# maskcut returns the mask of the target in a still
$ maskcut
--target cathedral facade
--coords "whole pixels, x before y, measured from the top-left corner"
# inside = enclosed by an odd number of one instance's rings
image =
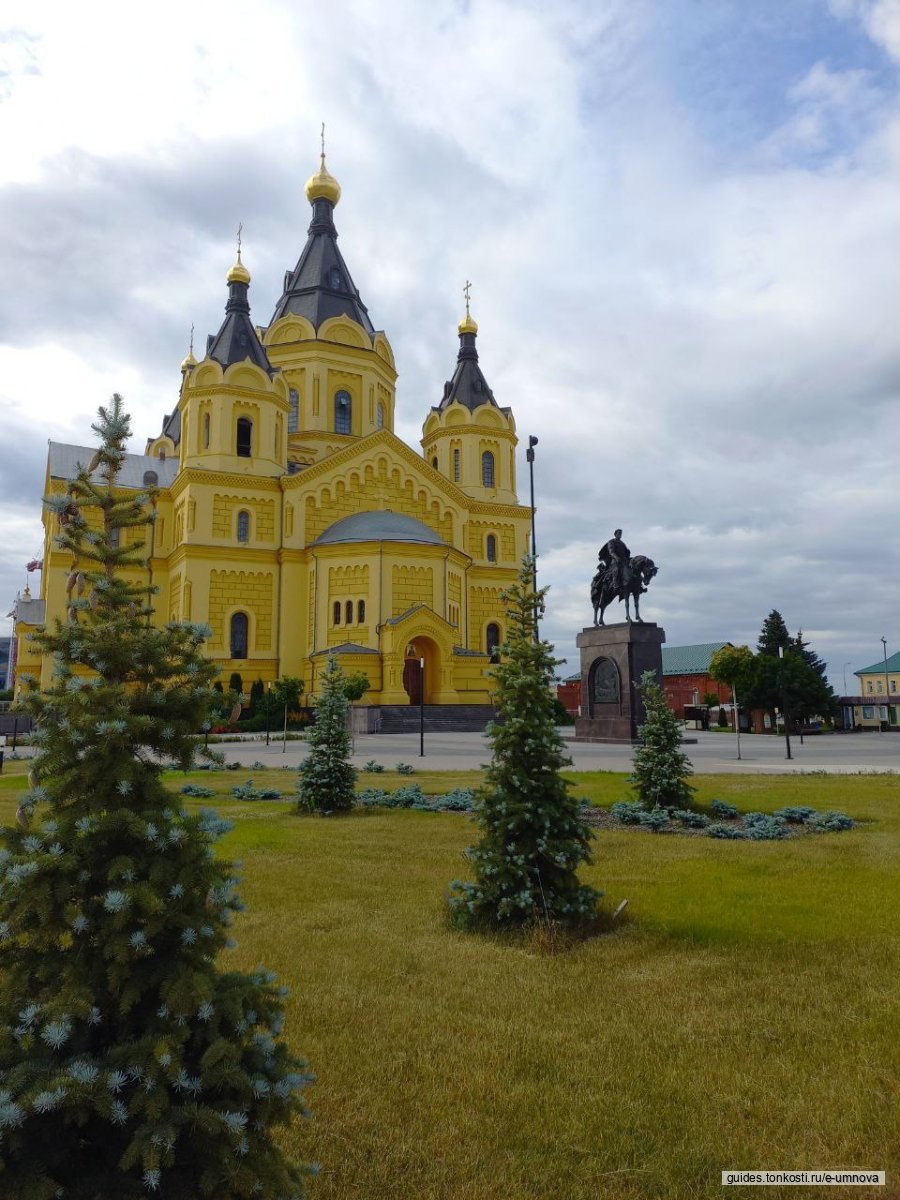
[[[489,704],[491,656],[507,632],[500,592],[513,580],[529,542],[531,509],[517,503],[514,420],[511,410],[498,405],[478,363],[476,323],[467,312],[459,327],[459,351],[453,375],[425,417],[420,453],[394,435],[396,368],[390,342],[374,327],[338,247],[334,216],[341,188],[327,170],[323,153],[319,171],[305,185],[313,214],[305,246],[266,327],[253,325],[249,302],[250,274],[239,258],[228,274],[224,321],[199,362],[191,352],[182,364],[179,403],[141,455],[129,455],[119,483],[125,488],[155,488],[156,522],[150,529],[148,571],[157,590],[155,620],[207,622],[213,632],[207,648],[226,684],[234,671],[249,683],[298,675],[311,696],[329,654],[337,654],[344,670],[369,676],[369,705],[419,703],[421,687],[427,704]],[[64,617],[69,557],[54,546],[56,516],[46,509],[41,599],[22,596],[17,603],[18,668],[49,682],[51,663],[39,661],[25,636],[35,626]],[[88,462],[93,449],[50,443],[45,494],[62,493],[78,462]]]

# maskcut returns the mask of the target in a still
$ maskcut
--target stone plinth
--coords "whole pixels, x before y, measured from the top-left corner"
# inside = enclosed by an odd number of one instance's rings
[[[581,675],[582,715],[576,719],[576,740],[624,743],[636,743],[638,729],[645,716],[643,704],[637,689],[643,672],[654,671],[658,681],[662,684],[662,660],[661,647],[665,640],[665,631],[654,623],[623,624],[584,628],[575,640],[581,654]]]

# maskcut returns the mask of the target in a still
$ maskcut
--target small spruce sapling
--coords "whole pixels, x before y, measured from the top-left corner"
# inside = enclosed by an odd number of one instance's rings
[[[188,813],[162,783],[163,760],[189,767],[212,693],[214,669],[201,650],[210,630],[188,623],[154,627],[143,542],[119,537],[124,529],[139,537],[148,520],[148,496],[117,487],[130,425],[117,395],[93,427],[102,444],[87,467],[80,467],[66,494],[46,500],[58,521],[57,545],[72,554],[66,618],[33,639],[53,661],[53,680],[43,693],[31,682],[25,705],[36,720],[38,752],[16,827],[0,830],[0,1191],[5,1200],[181,1197],[226,1199],[300,1197],[307,1170],[288,1161],[271,1132],[303,1112],[299,1094],[309,1077],[280,1040],[283,995],[268,972],[219,971],[216,957],[229,943],[227,926],[240,905],[231,866],[215,856],[214,842],[227,826],[210,810]]]
[[[308,735],[309,753],[299,766],[298,807],[301,811],[316,811],[328,813],[349,812],[353,807],[355,791],[356,771],[350,762],[352,744],[348,726],[349,702],[344,686],[344,675],[333,654],[321,679],[322,690],[315,706],[315,722]]]
[[[537,624],[543,615],[545,589],[533,590],[533,559],[525,557],[515,584],[501,596],[507,607],[507,641],[500,649],[500,662],[493,670],[499,719],[487,730],[493,753],[482,790],[476,795],[476,817],[481,835],[477,845],[466,853],[475,875],[475,882],[453,882],[449,902],[452,921],[460,928],[520,926],[540,922],[575,924],[594,919],[601,893],[579,881],[579,865],[590,862],[591,833],[561,771],[570,763],[556,726],[554,670],[558,664],[548,643],[536,639]]]
[[[632,773],[629,780],[638,801],[647,808],[682,809],[690,807],[695,789],[687,782],[694,769],[681,747],[682,731],[680,722],[668,707],[663,690],[657,682],[655,672],[647,671],[642,675],[639,687],[645,710],[645,720],[639,730],[640,744],[634,752]]]

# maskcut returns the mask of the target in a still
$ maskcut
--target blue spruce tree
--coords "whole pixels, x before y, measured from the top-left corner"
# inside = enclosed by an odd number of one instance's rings
[[[655,671],[647,671],[641,676],[640,691],[645,709],[645,719],[639,730],[640,744],[634,752],[632,773],[629,780],[633,785],[637,800],[648,808],[675,809],[689,809],[693,799],[694,789],[688,781],[694,769],[682,747],[682,724],[667,705],[664,692],[657,682]]]
[[[298,808],[302,811],[318,811],[324,813],[348,812],[354,804],[356,771],[350,762],[351,739],[348,727],[350,704],[346,687],[346,679],[335,657],[331,654],[321,680],[322,690],[315,707],[315,722],[308,736],[309,752],[299,767],[298,794]]]
[[[533,560],[525,557],[515,584],[501,595],[507,607],[508,632],[498,665],[493,671],[499,720],[488,728],[493,753],[484,785],[477,797],[476,815],[481,834],[478,844],[467,852],[476,880],[451,884],[450,914],[457,927],[511,927],[550,921],[573,925],[594,919],[601,893],[579,881],[578,866],[590,861],[591,834],[561,773],[570,762],[555,724],[554,660],[551,645],[536,638],[538,623],[543,614],[545,589],[533,590]]]
[[[215,857],[214,842],[225,826],[212,811],[189,815],[162,784],[163,762],[189,767],[210,699],[214,669],[200,650],[209,631],[190,623],[153,627],[142,541],[119,538],[122,530],[140,531],[148,523],[148,496],[117,489],[130,424],[117,395],[93,427],[102,442],[92,461],[71,480],[66,496],[47,499],[58,520],[57,544],[72,554],[66,620],[35,636],[42,650],[53,657],[53,684],[41,693],[33,686],[26,702],[37,723],[39,749],[15,828],[0,830],[0,1188],[4,1200],[122,1200],[155,1196],[180,1200],[300,1197],[308,1170],[287,1160],[272,1138],[272,1127],[289,1123],[304,1111],[299,1093],[310,1077],[280,1039],[283,992],[263,968],[251,974],[218,969],[232,914],[241,907],[231,866]]]

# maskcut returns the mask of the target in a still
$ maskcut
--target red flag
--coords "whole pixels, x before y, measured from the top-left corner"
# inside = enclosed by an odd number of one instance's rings
[[[26,568],[28,572],[33,572],[38,570],[42,570],[43,564],[42,560],[35,559],[28,563]]]

